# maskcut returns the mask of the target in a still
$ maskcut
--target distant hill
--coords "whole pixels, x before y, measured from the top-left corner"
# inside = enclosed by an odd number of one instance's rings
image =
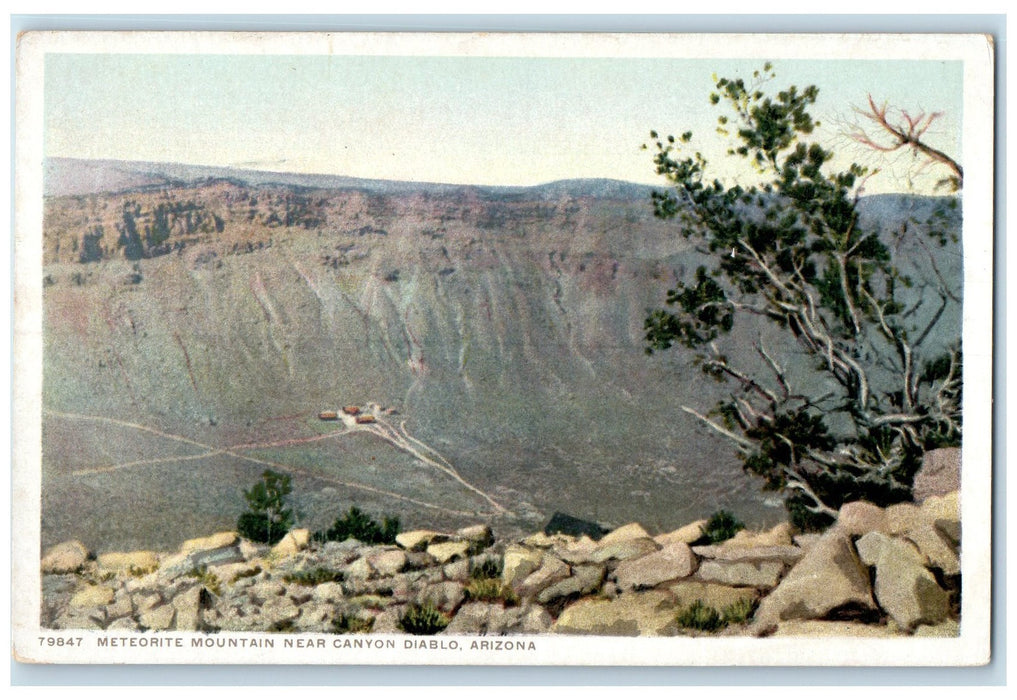
[[[530,187],[467,185],[354,178],[337,175],[276,172],[226,167],[135,161],[47,158],[44,169],[44,192],[47,197],[116,193],[192,185],[213,180],[225,180],[249,186],[278,185],[315,190],[355,190],[376,194],[453,194],[470,191],[485,199],[498,199],[524,196],[528,199],[556,200],[565,197],[590,197],[610,199],[634,199],[648,197],[654,187],[609,179],[573,179],[556,181]]]

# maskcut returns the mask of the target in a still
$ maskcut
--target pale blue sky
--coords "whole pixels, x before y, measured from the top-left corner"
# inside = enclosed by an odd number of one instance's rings
[[[639,149],[651,128],[668,134],[691,130],[721,177],[736,177],[737,172],[725,169],[714,130],[718,111],[708,103],[712,74],[749,78],[762,61],[617,58],[548,58],[48,54],[45,65],[45,149],[48,156],[162,161],[432,182],[527,185],[574,177],[603,177],[658,184],[649,153]],[[928,140],[962,161],[960,142],[962,67],[959,61],[775,61],[776,86],[817,84],[821,96],[813,112],[825,125],[817,137],[841,151],[850,151],[851,144],[841,134],[868,93],[911,111],[945,111]],[[868,186],[871,191],[904,189],[910,160],[904,157]],[[929,183],[943,173],[924,172]]]

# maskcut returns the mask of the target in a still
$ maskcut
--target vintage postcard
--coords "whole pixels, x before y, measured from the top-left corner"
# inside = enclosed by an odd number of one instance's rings
[[[17,45],[13,654],[19,661],[61,663],[632,665],[977,665],[989,662],[992,444],[993,40],[977,35],[265,34],[199,32],[26,32]]]

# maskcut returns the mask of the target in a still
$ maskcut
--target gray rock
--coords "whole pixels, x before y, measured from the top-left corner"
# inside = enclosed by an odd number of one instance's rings
[[[141,627],[155,631],[162,631],[172,629],[176,613],[175,608],[171,605],[165,604],[147,611],[141,614],[138,619]]]
[[[795,564],[804,554],[803,548],[792,545],[785,545],[754,547],[731,547],[727,543],[718,545],[709,545],[692,547],[691,551],[698,556],[723,561],[777,561],[789,564]]]
[[[553,619],[545,609],[538,605],[532,605],[523,608],[521,617],[518,624],[512,627],[510,631],[521,634],[542,634],[548,632],[554,623]]]
[[[561,600],[594,593],[600,589],[603,584],[606,570],[603,565],[577,565],[572,567],[572,575],[540,591],[536,598],[538,602],[544,604],[553,604]]]
[[[453,611],[465,598],[464,586],[460,582],[450,581],[445,581],[429,585],[417,596],[416,603],[423,605],[429,604],[445,612]]]
[[[300,606],[313,599],[314,591],[314,587],[297,584],[292,584],[286,587],[286,591],[284,595],[288,596],[295,605]]]
[[[694,573],[698,565],[697,559],[688,545],[675,539],[661,549],[642,557],[622,561],[615,570],[614,574],[618,586],[623,590],[650,588],[664,582],[684,578]]]
[[[315,602],[335,604],[341,602],[344,598],[343,588],[341,584],[337,582],[327,582],[315,587],[312,598]]]
[[[841,506],[835,527],[845,533],[851,535],[860,535],[873,531],[881,531],[885,526],[885,514],[884,509],[866,501],[852,501]]]
[[[720,583],[735,586],[743,586],[759,588],[774,588],[779,582],[785,566],[781,561],[768,560],[755,562],[749,561],[730,561],[708,560],[702,562],[697,573],[697,578],[703,581]]]
[[[532,634],[546,633],[554,621],[544,609],[536,605],[517,607],[507,607],[500,603],[472,602],[462,605],[443,633],[447,635],[464,634],[481,635]]]
[[[551,628],[551,632],[562,634],[618,636],[659,636],[673,633],[677,630],[675,601],[669,592],[654,590],[640,593],[625,593],[612,600],[593,598],[583,599],[566,608]]]
[[[111,552],[98,555],[96,563],[100,572],[104,573],[108,572],[118,574],[141,572],[149,573],[156,570],[159,566],[159,559],[157,553],[150,551],[135,551],[133,552]]]
[[[239,546],[230,546],[209,550],[199,551],[194,553],[189,556],[190,568],[200,568],[204,567],[208,568],[230,564],[245,562],[245,558]]]
[[[468,557],[472,549],[472,543],[467,541],[447,541],[449,542],[432,543],[427,546],[427,553],[441,564]]]
[[[511,545],[506,549],[503,559],[503,567],[502,580],[505,585],[514,586],[521,582],[541,565],[543,558],[543,552],[519,545]]]
[[[959,557],[952,542],[948,542],[941,530],[934,525],[926,525],[911,531],[906,538],[916,546],[925,559],[924,564],[929,568],[939,569],[948,576],[956,575],[961,573]]]
[[[189,554],[202,551],[214,550],[239,544],[239,537],[237,533],[232,531],[227,531],[214,534],[207,537],[197,538],[185,541],[180,548],[180,553]]]
[[[253,604],[258,605],[262,605],[271,600],[277,599],[284,595],[285,591],[285,586],[276,581],[266,581],[250,586],[247,590],[246,594]]]
[[[790,619],[822,619],[834,612],[863,615],[876,613],[876,606],[870,589],[868,571],[858,559],[849,536],[833,528],[825,534],[788,573],[780,583],[761,603],[755,616],[758,625],[764,626]]]
[[[913,497],[916,502],[921,503],[931,496],[943,496],[960,489],[961,459],[961,448],[954,447],[931,450],[924,455],[921,467],[915,475],[913,483]]]
[[[674,542],[679,542],[690,545],[694,542],[700,539],[703,535],[707,520],[701,519],[671,532],[655,536],[654,541],[663,546],[665,546]]]
[[[260,607],[260,615],[265,626],[264,629],[276,629],[285,628],[286,624],[296,620],[300,614],[300,608],[294,604],[289,598],[283,597],[277,597],[267,601]]]
[[[132,615],[134,611],[131,596],[125,591],[121,590],[116,592],[113,602],[107,605],[105,609],[105,615],[107,620],[114,620]]]
[[[139,629],[138,624],[135,620],[130,617],[119,617],[111,622],[106,628],[109,631],[136,631]]]
[[[367,557],[361,557],[346,567],[345,572],[348,579],[368,579],[374,572],[373,568],[371,567]]]
[[[429,544],[447,541],[448,536],[431,530],[417,530],[400,533],[395,538],[397,545],[409,551],[423,551]]]
[[[544,553],[539,567],[514,586],[515,591],[522,597],[533,596],[545,588],[564,579],[570,575],[570,569],[568,565],[550,553]]]
[[[162,595],[157,592],[152,592],[138,595],[133,598],[136,608],[139,613],[151,610],[161,605],[164,601]]]
[[[400,572],[405,568],[407,561],[406,553],[401,550],[393,549],[374,554],[369,557],[368,561],[373,569],[381,576],[392,576]]]
[[[288,557],[300,552],[308,547],[310,540],[310,530],[303,528],[299,528],[290,531],[275,545],[271,548],[271,554],[276,557]]]
[[[445,565],[442,570],[444,577],[450,580],[464,582],[469,579],[471,570],[471,562],[465,559],[461,559]]]
[[[46,574],[57,574],[72,573],[83,567],[89,557],[89,552],[86,546],[79,541],[73,540],[61,543],[49,548],[43,556],[41,562],[41,573]]]
[[[77,629],[94,630],[99,630],[104,629],[104,618],[102,612],[98,610],[90,611],[72,610],[57,617],[52,624],[52,629],[63,630],[73,630]]]
[[[331,631],[334,610],[334,606],[322,603],[310,603],[300,607],[300,613],[294,624],[297,629],[304,632],[327,632]]]
[[[492,530],[488,525],[481,524],[460,529],[455,534],[456,538],[470,542],[474,551],[479,551],[493,544],[494,540]]]
[[[404,606],[393,606],[382,611],[374,618],[374,622],[371,629],[372,633],[386,634],[399,633],[403,632],[400,626],[399,621],[405,609]]]
[[[661,547],[649,537],[624,540],[606,541],[610,535],[599,542],[598,547],[589,554],[588,561],[596,563],[603,563],[613,559],[622,561],[642,557],[657,551]]]
[[[70,606],[76,608],[87,609],[96,608],[107,605],[113,601],[115,596],[115,589],[109,586],[88,585],[74,593],[70,601]]]
[[[924,558],[912,544],[874,532],[868,534],[858,542],[858,550],[864,561],[874,563],[876,571],[874,590],[876,599],[881,606],[903,630],[911,630],[920,624],[937,624],[946,620],[949,615],[949,594],[940,587],[930,572],[922,565]]]
[[[429,568],[433,566],[437,563],[435,559],[425,552],[406,552],[406,561],[405,570],[410,571],[415,571]]]
[[[204,606],[203,586],[197,585],[190,588],[174,597],[171,604],[176,611],[175,620],[175,630],[195,631],[202,629],[202,610]]]

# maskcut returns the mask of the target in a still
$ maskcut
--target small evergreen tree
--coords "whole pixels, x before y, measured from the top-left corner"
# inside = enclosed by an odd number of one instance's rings
[[[285,506],[285,500],[292,490],[290,476],[278,473],[267,469],[262,475],[262,480],[243,493],[250,509],[239,517],[237,527],[239,534],[252,541],[270,544],[276,544],[290,529],[294,523],[293,511]]]
[[[709,413],[689,406],[682,409],[735,443],[746,470],[762,477],[766,488],[784,492],[794,523],[810,529],[830,521],[844,501],[864,498],[882,505],[909,499],[913,477],[927,448],[959,444],[961,436],[961,353],[958,333],[940,324],[949,302],[960,299],[930,254],[931,279],[917,281],[903,272],[876,228],[862,224],[858,207],[861,184],[870,173],[855,163],[842,172],[828,172],[833,153],[807,139],[817,124],[809,113],[819,88],[792,86],[771,96],[763,88],[774,75],[768,63],[750,85],[741,79],[718,78],[710,102],[730,108],[718,118],[718,131],[733,141],[727,156],[745,161],[754,186],[728,185],[707,176],[707,162],[701,153],[683,154],[692,144],[692,132],[664,138],[654,132],[656,169],[675,187],[652,195],[657,217],[682,219],[684,233],[707,262],[666,294],[668,308],[651,312],[645,323],[648,353],[681,345],[694,351],[696,363],[706,375],[733,388]],[[958,204],[953,198],[943,200],[923,226],[933,244],[946,245],[942,211]],[[722,342],[738,323],[759,334],[750,351]]]
[[[347,539],[355,539],[367,544],[390,544],[395,542],[395,538],[399,531],[399,519],[386,516],[380,525],[368,515],[353,505],[345,516],[336,519],[331,527],[327,531],[315,533],[314,539],[318,541],[343,541]]]

